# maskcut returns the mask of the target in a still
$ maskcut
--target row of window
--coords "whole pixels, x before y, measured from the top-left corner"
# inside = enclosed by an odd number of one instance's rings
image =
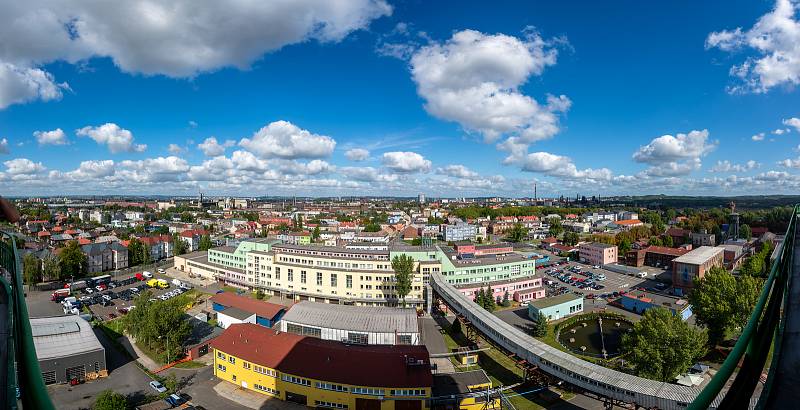
[[[396,390],[391,390],[390,392],[392,396],[425,396],[426,394],[425,390],[423,389],[394,389]]]
[[[254,384],[254,389],[259,390],[276,396],[280,394],[281,393],[277,390],[264,386],[258,384]]]
[[[329,390],[333,391],[342,392],[347,392],[349,391],[348,387],[342,385],[334,384],[323,382],[316,382],[315,386],[319,389]]]
[[[306,386],[310,386],[311,384],[309,380],[307,379],[297,377],[290,375],[283,374],[281,377],[282,380],[291,383]]]
[[[382,396],[384,395],[384,390],[382,389],[369,388],[359,387],[353,387],[352,389],[352,393],[355,394],[369,395]]]
[[[316,400],[315,403],[316,407],[319,408],[342,409],[348,409],[348,405],[339,403],[323,401]]]

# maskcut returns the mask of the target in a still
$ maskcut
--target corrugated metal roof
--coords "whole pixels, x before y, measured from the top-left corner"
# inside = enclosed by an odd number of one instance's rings
[[[38,359],[43,360],[70,356],[93,351],[104,350],[88,322],[78,316],[67,316],[36,318],[30,319],[34,343]]]
[[[302,301],[292,306],[284,316],[282,320],[309,326],[356,331],[383,333],[419,333],[415,309],[405,309],[389,307],[375,307],[353,306]]]

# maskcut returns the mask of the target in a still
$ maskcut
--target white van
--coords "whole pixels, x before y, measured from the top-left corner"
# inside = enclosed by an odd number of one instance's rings
[[[74,304],[77,302],[77,298],[73,296],[65,298],[62,302],[63,303],[61,304],[65,306]]]
[[[647,277],[647,273],[645,272],[640,272],[636,273],[636,276],[640,278],[645,278]]]
[[[149,279],[153,277],[153,273],[152,273],[148,271],[144,271],[141,275],[148,279]]]
[[[173,279],[171,283],[175,286],[180,287],[182,286],[182,282],[178,279],[177,278]]]

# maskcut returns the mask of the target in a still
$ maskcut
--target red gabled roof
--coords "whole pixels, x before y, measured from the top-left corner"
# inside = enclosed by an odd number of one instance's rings
[[[228,292],[223,292],[215,295],[210,299],[213,303],[217,303],[227,307],[234,307],[249,312],[254,313],[264,318],[273,319],[277,314],[283,310],[289,310],[286,306],[271,303],[258,300]]]
[[[244,323],[232,325],[210,343],[212,347],[226,353],[250,362],[296,376],[330,382],[357,386],[391,388],[422,388],[431,386],[433,382],[431,373],[427,348],[423,345],[371,345],[365,346],[349,345],[336,341],[325,340],[272,330],[255,324]],[[410,359],[422,361],[422,364],[407,364]]]
[[[81,237],[82,238],[78,238],[78,244],[81,245],[85,245],[93,243],[89,239]]]
[[[47,231],[41,231],[37,233],[37,236],[40,237],[50,236],[51,234]]]
[[[124,241],[120,241],[120,244],[127,248],[130,243],[130,240],[122,240]]]
[[[547,237],[541,240],[544,243],[554,244],[558,242],[558,239],[554,237]]]
[[[643,223],[640,220],[636,219],[630,219],[628,220],[620,220],[615,222],[616,225],[638,225]]]

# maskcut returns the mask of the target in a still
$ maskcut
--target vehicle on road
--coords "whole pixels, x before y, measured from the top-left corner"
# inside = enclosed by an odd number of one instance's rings
[[[64,298],[69,297],[71,293],[71,289],[58,289],[51,294],[51,301],[57,302],[61,302]]]
[[[164,385],[159,382],[154,380],[149,383],[150,387],[154,390],[159,393],[163,393],[167,391],[167,389]]]
[[[162,268],[158,268],[157,271],[157,272],[161,274],[165,274],[166,272],[166,270]]]
[[[153,273],[152,273],[148,271],[144,271],[143,273],[142,271],[142,276],[145,278],[149,279],[153,278]]]
[[[65,288],[75,291],[83,289],[88,287],[88,283],[84,280],[80,280],[82,281],[76,281],[65,285]]]

